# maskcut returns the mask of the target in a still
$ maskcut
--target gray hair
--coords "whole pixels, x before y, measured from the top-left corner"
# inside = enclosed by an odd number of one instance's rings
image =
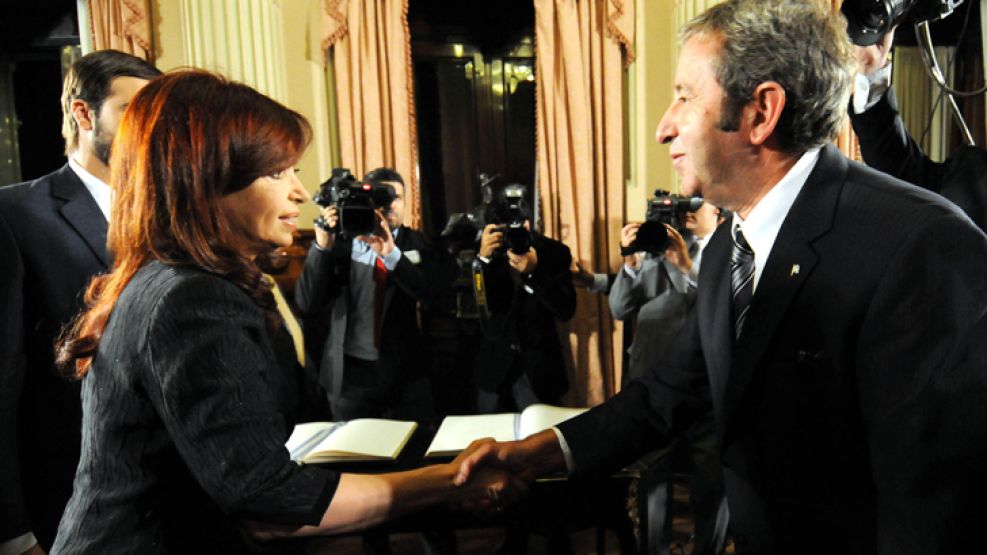
[[[741,109],[752,100],[755,88],[763,82],[776,81],[786,92],[786,103],[776,129],[781,146],[787,152],[798,153],[833,140],[843,125],[852,84],[853,53],[846,32],[846,21],[840,13],[819,0],[729,0],[711,8],[685,25],[679,33],[682,43],[700,34],[723,40],[721,53],[714,65],[718,83],[725,91],[720,128],[726,131],[738,130]]]

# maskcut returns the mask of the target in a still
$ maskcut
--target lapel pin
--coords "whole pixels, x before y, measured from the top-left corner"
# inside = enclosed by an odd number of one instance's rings
[[[794,277],[798,275],[800,271],[800,265],[798,264],[793,264],[791,267],[790,273],[790,277]]]

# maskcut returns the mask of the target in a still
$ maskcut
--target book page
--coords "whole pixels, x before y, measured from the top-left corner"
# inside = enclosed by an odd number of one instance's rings
[[[310,422],[297,424],[294,428],[292,433],[285,445],[289,453],[291,459],[295,461],[300,461],[317,445],[330,435],[333,429],[338,426],[338,423],[330,422]]]
[[[550,428],[564,421],[574,417],[590,409],[587,408],[577,408],[561,407],[543,404],[533,404],[526,408],[521,414],[518,425],[517,438],[522,439],[539,432]]]
[[[448,416],[442,422],[426,453],[426,457],[455,455],[466,448],[474,440],[486,437],[492,437],[498,441],[510,441],[515,439],[515,420],[518,415],[514,413],[461,416]]]
[[[357,419],[352,421],[337,423],[320,422],[297,424],[286,445],[293,459],[305,463],[316,463],[321,462],[396,459],[417,427],[416,422],[381,419]]]

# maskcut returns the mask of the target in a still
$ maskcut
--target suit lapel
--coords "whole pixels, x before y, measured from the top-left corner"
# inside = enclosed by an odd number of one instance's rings
[[[112,260],[108,254],[106,246],[107,238],[107,221],[93,198],[75,172],[66,163],[52,178],[52,196],[64,201],[59,210],[62,216],[87,244],[95,256],[108,268],[112,265]]]
[[[730,290],[730,269],[729,264],[731,243],[729,238],[730,220],[718,226],[704,252],[697,294],[698,315],[701,341],[717,417],[721,416],[722,401],[728,378],[730,374],[733,343]]]
[[[845,180],[848,167],[846,160],[836,148],[828,145],[821,151],[819,160],[789,212],[774,243],[752,299],[746,326],[734,349],[728,384],[724,391],[723,404],[724,418],[728,419],[740,403],[745,390],[791,303],[820,260],[811,243],[827,232],[832,226],[836,205]]]

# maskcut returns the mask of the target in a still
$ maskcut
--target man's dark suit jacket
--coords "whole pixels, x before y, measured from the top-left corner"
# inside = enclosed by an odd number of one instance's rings
[[[533,232],[532,247],[536,250],[538,262],[534,271],[528,276],[523,276],[509,266],[506,256],[497,256],[484,266],[483,272],[490,314],[476,359],[475,368],[476,384],[488,392],[498,392],[504,385],[513,383],[522,373],[526,374],[538,399],[547,402],[557,401],[568,389],[568,381],[556,324],[569,320],[575,312],[576,299],[571,277],[571,256],[568,246]]]
[[[0,262],[0,370],[0,543],[33,530],[43,549],[51,547],[62,511],[71,494],[74,475],[79,458],[81,414],[79,384],[57,376],[53,364],[53,343],[63,324],[69,322],[82,307],[82,294],[91,277],[106,270],[111,261],[105,249],[107,222],[88,190],[67,164],[59,170],[37,180],[0,189]]]
[[[875,105],[861,114],[856,114],[851,108],[850,115],[854,130],[858,136],[862,155],[868,165],[906,181],[940,194],[953,202],[966,212],[982,230],[987,230],[987,151],[978,146],[964,146],[956,149],[948,159],[941,163],[932,161],[908,133],[899,114],[897,100],[892,88]]]
[[[924,554],[981,552],[987,485],[987,291],[987,238],[964,214],[942,198],[845,159],[834,147],[827,146],[783,223],[754,294],[743,336],[734,344],[730,297],[730,225],[719,226],[705,252],[696,305],[670,357],[608,402],[577,419],[560,425],[579,474],[613,469],[680,432],[713,403],[733,533],[740,553]]]
[[[394,242],[403,254],[395,268],[388,273],[384,299],[379,352],[379,366],[385,386],[393,386],[421,376],[426,368],[426,362],[421,355],[424,343],[417,319],[417,303],[430,297],[442,281],[432,273],[434,261],[425,237],[421,232],[402,226]],[[350,279],[351,241],[338,237],[332,250],[321,250],[313,245],[308,254],[295,291],[295,302],[306,322],[329,323],[328,335],[321,350],[319,381],[332,398],[337,398],[343,391],[345,341],[349,306],[348,285]],[[420,261],[414,264],[408,255],[411,251],[419,253]]]

